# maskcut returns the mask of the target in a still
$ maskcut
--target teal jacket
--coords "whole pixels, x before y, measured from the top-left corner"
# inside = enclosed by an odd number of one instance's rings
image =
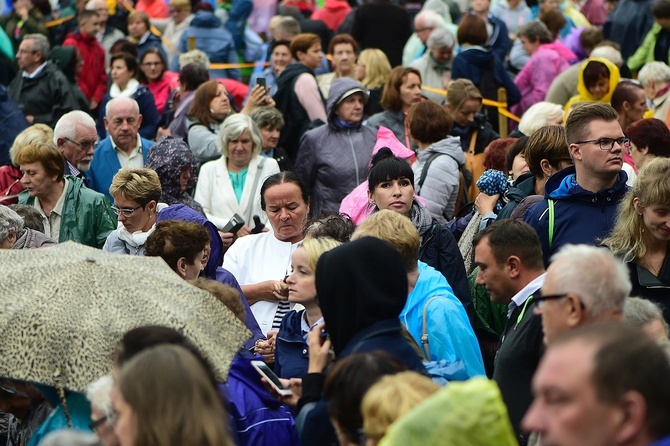
[[[66,176],[68,183],[63,209],[59,238],[58,242],[61,243],[69,240],[100,249],[102,248],[108,235],[117,227],[116,218],[107,199],[101,194],[85,187],[81,179],[71,176]],[[35,198],[29,196],[28,191],[23,191],[19,196],[19,204],[34,205]]]
[[[652,27],[644,39],[643,43],[627,61],[627,65],[631,71],[638,71],[647,63],[655,61],[654,52],[658,36],[662,29],[662,28],[658,23],[654,23]],[[670,50],[667,58],[664,62],[670,64]]]

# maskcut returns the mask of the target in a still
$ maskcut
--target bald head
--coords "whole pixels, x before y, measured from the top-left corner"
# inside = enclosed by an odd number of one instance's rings
[[[122,97],[113,99],[108,102],[106,106],[105,126],[112,140],[117,147],[127,153],[129,153],[136,147],[139,129],[141,125],[142,119],[137,102],[131,98]]]

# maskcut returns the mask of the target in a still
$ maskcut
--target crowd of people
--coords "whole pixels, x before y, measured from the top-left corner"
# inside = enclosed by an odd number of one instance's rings
[[[105,375],[88,381],[88,392],[32,380],[19,371],[0,376],[0,443],[14,446],[325,445],[670,445],[670,0],[324,0],[118,0],[0,0],[0,263],[4,272],[14,267],[2,254],[21,251],[27,256],[72,241],[116,259],[156,256],[180,285],[202,289],[248,329],[225,373],[190,336],[188,324],[178,331],[169,323],[137,326],[111,340],[118,346]],[[0,311],[0,334],[12,322]]]

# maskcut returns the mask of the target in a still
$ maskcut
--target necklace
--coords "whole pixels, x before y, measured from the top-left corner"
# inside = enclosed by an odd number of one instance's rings
[[[657,277],[663,265],[663,261],[662,259],[660,265],[658,268],[654,268],[654,267],[650,261],[646,260],[640,262],[640,265],[644,267],[650,271],[653,275]]]

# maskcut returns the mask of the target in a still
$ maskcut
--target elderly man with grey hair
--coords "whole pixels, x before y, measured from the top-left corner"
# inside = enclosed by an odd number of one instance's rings
[[[100,142],[99,146],[95,151],[91,166],[87,174],[89,178],[91,188],[103,194],[113,201],[108,191],[114,176],[122,167],[135,168],[144,168],[150,148],[154,145],[152,141],[142,138],[139,133],[142,120],[138,103],[134,99],[126,97],[119,97],[109,101],[106,105],[104,121],[108,136]]]
[[[19,107],[30,124],[44,123],[53,128],[60,117],[68,112],[79,108],[72,92],[68,80],[53,62],[47,60],[50,48],[47,38],[41,34],[26,34],[23,39],[16,54],[16,58],[19,71],[9,85],[8,90],[9,96]]]
[[[670,86],[670,67],[662,62],[655,61],[645,64],[638,74],[638,80],[644,89],[647,97],[652,102],[652,109],[654,113],[654,117],[665,122],[670,111],[670,89],[667,88]]]
[[[422,86],[441,90],[445,90],[448,83],[451,79],[451,66],[454,46],[456,45],[456,40],[453,34],[449,31],[443,28],[436,28],[430,34],[427,40],[427,51],[418,59],[412,62],[411,66],[421,72]],[[423,94],[429,99],[441,104],[445,99],[445,94],[428,90],[424,90]]]
[[[66,161],[65,168],[65,175],[71,175],[80,178],[87,187],[89,184],[85,172],[89,170],[95,149],[98,147],[96,127],[96,124],[92,117],[83,111],[76,110],[63,115],[54,128],[54,135],[53,140],[54,144],[64,156]]]
[[[56,244],[56,242],[42,233],[24,226],[24,221],[21,216],[7,206],[0,205],[0,249],[31,249]]]
[[[632,288],[626,266],[607,249],[585,245],[565,245],[558,253],[552,256],[552,262],[547,271],[546,278],[541,290],[541,295],[535,298],[537,305],[534,311],[541,316],[545,342],[550,342],[559,335],[582,325],[608,321],[622,321],[624,303]]]
[[[661,307],[656,303],[646,299],[636,297],[626,298],[624,306],[624,322],[628,325],[640,329],[648,335],[651,339],[659,341],[668,341],[668,336],[670,329],[667,323],[664,319]]]

